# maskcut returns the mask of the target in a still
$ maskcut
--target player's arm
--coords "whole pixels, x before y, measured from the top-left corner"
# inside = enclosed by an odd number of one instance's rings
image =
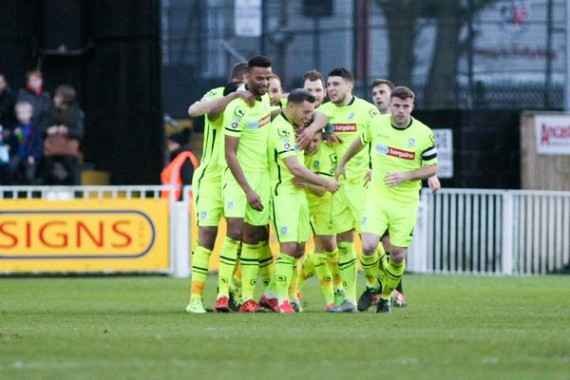
[[[217,102],[222,99],[211,99],[207,100],[200,100],[193,103],[188,109],[188,113],[190,117],[198,117],[207,114],[216,102]]]
[[[209,111],[207,112],[209,121],[215,121],[224,111],[227,105],[232,101],[240,97],[243,99],[251,106],[255,103],[255,96],[249,91],[244,90],[242,91],[236,91],[231,93],[216,101],[211,107]]]
[[[306,181],[298,177],[294,177],[293,180],[295,186],[306,189],[312,194],[316,196],[321,197],[325,195],[327,191],[324,187],[306,182]]]
[[[346,176],[346,164],[357,154],[364,148],[365,144],[362,140],[362,138],[356,138],[351,144],[346,152],[339,162],[336,170],[336,174],[335,174],[337,178],[341,176]]]
[[[313,121],[306,127],[297,135],[297,140],[299,144],[300,148],[304,148],[309,144],[312,139],[315,132],[324,128],[328,124],[329,120],[328,116],[321,112],[315,110],[313,118]]]
[[[333,193],[337,191],[339,187],[339,182],[335,179],[328,179],[318,175],[314,173],[308,169],[300,163],[296,156],[289,156],[282,159],[285,165],[294,176],[300,178],[306,182],[306,183],[320,186]]]
[[[247,180],[237,157],[237,151],[239,144],[239,138],[237,137],[225,135],[225,155],[228,166],[232,174],[246,195],[248,202],[253,209],[260,211],[262,211],[264,207],[258,194],[252,189]]]
[[[384,181],[387,186],[391,187],[396,186],[402,183],[407,181],[418,180],[425,180],[436,175],[437,171],[437,163],[423,166],[419,169],[405,172],[390,172],[384,177]]]

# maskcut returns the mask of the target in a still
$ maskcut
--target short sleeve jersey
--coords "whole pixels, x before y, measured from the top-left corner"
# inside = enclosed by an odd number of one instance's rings
[[[269,130],[268,152],[269,158],[269,167],[272,196],[274,196],[285,193],[303,192],[303,189],[296,187],[292,181],[294,176],[285,165],[284,159],[292,156],[297,158],[302,165],[304,165],[303,156],[303,152],[299,147],[296,140],[294,128],[282,112],[272,121]]]
[[[339,159],[344,155],[353,141],[358,138],[373,119],[379,116],[379,111],[374,105],[357,97],[353,97],[352,101],[347,106],[338,106],[332,102],[328,102],[320,106],[318,110],[327,116],[335,134],[339,136],[343,141],[342,143],[337,143],[335,149]],[[361,151],[347,164],[346,173],[346,178],[350,180],[361,180],[369,168],[370,159],[367,151]]]
[[[219,115],[214,121],[210,121],[206,114],[205,118],[203,147],[201,160],[200,163],[208,173],[219,173],[225,165],[223,137],[223,115]],[[219,87],[211,90],[204,94],[200,101],[205,101],[219,99],[223,98],[223,93],[224,87]]]
[[[226,135],[239,138],[239,143],[237,151],[237,158],[244,172],[266,172],[268,167],[267,152],[268,127],[271,121],[270,104],[270,100],[268,94],[264,94],[260,99],[256,100],[254,106],[249,106],[243,99],[238,98],[230,102],[225,110],[223,123],[224,127],[224,132]]]
[[[430,128],[412,117],[410,125],[404,129],[399,129],[392,126],[391,121],[391,115],[383,115],[373,121],[361,136],[361,141],[365,144],[371,143],[371,150],[373,175],[371,185],[383,199],[402,203],[417,201],[421,187],[421,180],[406,181],[395,187],[388,187],[383,180],[386,174],[390,172],[406,172],[420,169],[424,165],[437,164],[437,153],[434,136]],[[368,149],[362,150],[368,153]]]
[[[337,155],[334,149],[327,144],[322,142],[315,154],[311,156],[307,155],[304,156],[305,166],[314,173],[320,175],[333,178],[337,167],[338,159]],[[329,192],[326,192],[323,197],[319,197],[309,192],[307,192],[309,203],[312,204],[329,198],[333,195]]]

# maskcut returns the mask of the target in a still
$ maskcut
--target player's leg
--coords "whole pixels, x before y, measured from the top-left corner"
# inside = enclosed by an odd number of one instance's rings
[[[387,262],[381,298],[377,307],[377,312],[382,313],[390,312],[391,306],[391,297],[392,293],[396,288],[404,273],[406,265],[406,261],[407,247],[411,244],[417,216],[417,204],[410,205],[392,204],[388,204],[386,209],[391,221],[389,230],[390,236],[390,260]]]
[[[205,313],[206,310],[203,304],[203,292],[209,269],[209,265],[210,257],[213,251],[218,231],[218,225],[223,212],[221,175],[217,175],[209,178],[202,175],[202,171],[196,170],[192,183],[195,183],[193,200],[196,220],[198,227],[198,238],[192,253],[191,296],[186,311],[190,313]]]

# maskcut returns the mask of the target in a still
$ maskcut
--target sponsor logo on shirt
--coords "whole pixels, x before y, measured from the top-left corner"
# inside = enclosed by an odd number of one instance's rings
[[[375,149],[378,154],[384,154],[386,155],[404,159],[409,160],[414,160],[415,158],[415,154],[417,153],[413,152],[407,151],[396,148],[390,147],[380,144],[376,144],[376,145]]]
[[[334,131],[335,132],[355,132],[357,131],[357,127],[356,123],[335,123],[334,125],[333,123]]]

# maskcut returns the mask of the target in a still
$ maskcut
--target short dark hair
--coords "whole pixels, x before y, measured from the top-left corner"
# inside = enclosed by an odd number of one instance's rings
[[[236,81],[241,82],[241,81],[243,77],[247,72],[248,66],[248,62],[244,61],[243,61],[234,65],[231,70],[230,81]]]
[[[403,100],[410,98],[414,101],[415,96],[412,90],[407,87],[403,86],[398,86],[393,89],[391,93],[390,98],[392,98],[396,97]]]
[[[260,55],[252,58],[248,61],[248,71],[250,71],[255,67],[270,68],[272,63],[270,59],[269,58],[265,56]]]
[[[341,68],[336,68],[330,71],[328,75],[329,77],[333,76],[337,76],[341,77],[346,80],[352,82],[354,82],[353,76],[349,70],[343,67],[339,67]]]
[[[289,93],[288,98],[288,104],[300,104],[306,101],[313,103],[316,101],[315,97],[307,91],[301,88],[296,88]]]
[[[223,96],[225,96],[236,91],[240,85],[240,84],[235,82],[231,82],[225,85],[223,92]]]
[[[374,80],[371,86],[371,89],[374,89],[373,88],[381,85],[385,85],[387,86],[392,90],[396,87],[394,84],[394,83],[387,79],[378,79]]]
[[[58,86],[55,91],[54,96],[61,96],[63,103],[69,106],[73,104],[75,102],[76,98],[76,92],[74,88],[68,85],[63,84]]]
[[[303,85],[306,80],[313,81],[321,80],[323,87],[326,87],[326,83],[324,78],[322,74],[318,71],[314,69],[309,71],[308,71],[304,73],[303,80]]]

